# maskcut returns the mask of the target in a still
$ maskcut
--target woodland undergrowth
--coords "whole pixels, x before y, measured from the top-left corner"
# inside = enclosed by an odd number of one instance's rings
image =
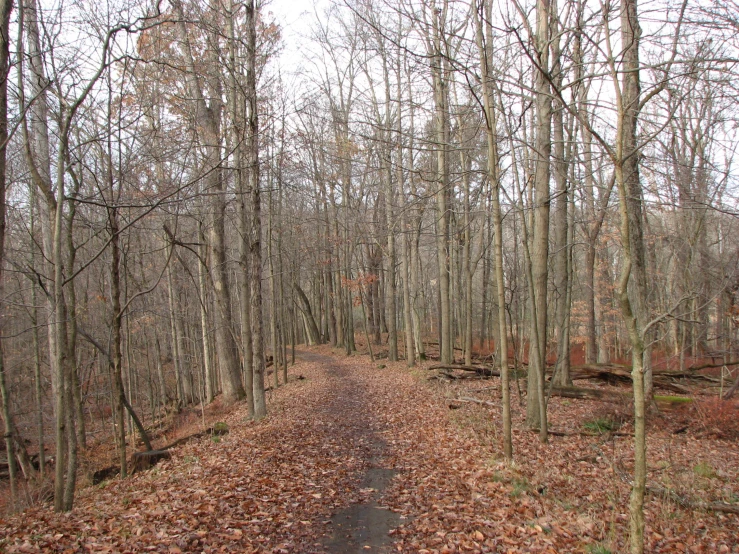
[[[0,521],[0,552],[323,552],[322,542],[331,532],[331,516],[351,503],[362,502],[368,492],[359,486],[379,440],[383,445],[382,463],[398,472],[379,502],[401,515],[401,525],[391,532],[391,550],[399,552],[619,552],[625,549],[628,533],[627,505],[633,456],[629,408],[591,401],[552,398],[548,407],[553,434],[545,446],[524,426],[525,410],[513,385],[514,463],[504,461],[501,451],[498,379],[433,382],[424,368],[407,369],[404,363],[372,362],[365,356],[345,357],[327,347],[312,348],[310,358],[290,368],[293,380],[269,394],[269,416],[261,422],[250,421],[242,405],[218,414],[231,431],[220,437],[203,436],[176,447],[170,460],[124,480],[116,478],[82,490],[71,514],[57,514],[44,504]],[[716,502],[739,505],[739,460],[736,437],[721,431],[739,415],[736,403],[719,405],[703,400],[681,410],[651,416],[648,439],[647,552],[739,552],[739,515],[695,508]],[[495,407],[469,402],[450,408],[450,399],[471,398],[492,402]]]

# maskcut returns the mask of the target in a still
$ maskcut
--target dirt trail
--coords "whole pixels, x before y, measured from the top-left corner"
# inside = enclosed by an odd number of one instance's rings
[[[375,430],[379,424],[373,409],[376,405],[366,387],[353,377],[351,368],[337,359],[310,352],[303,352],[299,357],[304,360],[322,365],[327,373],[329,394],[321,414],[327,432],[335,438],[340,437],[346,442],[354,445],[365,469],[359,485],[361,500],[336,513],[331,519],[331,532],[321,543],[332,554],[373,551],[378,552],[386,551],[391,538],[387,533],[399,525],[400,516],[377,503],[396,472],[389,464],[387,443]]]
[[[629,438],[582,437],[579,425],[601,406],[551,404],[553,426],[570,432],[543,445],[524,427],[525,409],[514,403],[514,448],[518,462],[513,466],[500,459],[499,410],[470,403],[450,412],[444,396],[474,396],[497,402],[495,383],[428,384],[425,372],[408,371],[401,361],[381,368],[362,357],[334,355],[328,346],[301,350],[300,363],[290,368],[291,382],[269,392],[269,417],[257,422],[250,420],[244,404],[220,411],[212,406],[210,416],[227,423],[231,431],[223,437],[201,436],[173,449],[172,456],[152,470],[81,490],[71,514],[54,514],[46,504],[0,521],[0,552],[116,552],[326,554],[365,552],[435,553],[490,552],[540,553],[596,551],[600,546],[616,552],[626,548],[628,487],[608,469],[627,465],[631,455]],[[707,501],[721,500],[715,491],[739,499],[736,443],[663,434],[651,433],[653,463],[679,464],[693,484],[689,494],[705,493]],[[649,552],[701,551],[738,553],[737,516],[680,510],[651,497],[648,519]],[[698,460],[715,469],[715,475],[695,476]],[[700,487],[713,482],[713,497]]]
[[[0,552],[44,552],[64,550],[75,552],[259,552],[312,554],[386,551],[391,539],[388,532],[398,526],[401,516],[380,506],[382,493],[394,476],[393,426],[379,417],[388,405],[381,400],[391,374],[356,358],[344,358],[301,350],[300,363],[291,369],[292,382],[269,393],[269,416],[260,422],[250,421],[243,404],[220,415],[231,429],[224,437],[201,436],[172,450],[172,459],[160,463],[155,469],[122,480],[116,479],[80,491],[71,515],[54,514],[48,506],[37,506],[16,517],[0,521]]]

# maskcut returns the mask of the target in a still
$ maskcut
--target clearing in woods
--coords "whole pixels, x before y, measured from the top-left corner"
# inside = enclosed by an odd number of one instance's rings
[[[546,445],[538,444],[536,434],[525,430],[514,387],[514,464],[506,464],[500,456],[498,379],[447,384],[427,381],[428,371],[406,369],[402,363],[379,366],[360,356],[345,358],[325,347],[302,351],[290,374],[305,376],[273,391],[269,399],[270,416],[259,422],[249,421],[242,405],[223,417],[231,430],[225,437],[200,437],[175,448],[172,457],[149,471],[81,490],[72,514],[53,514],[46,505],[0,521],[0,552],[68,551],[73,552],[411,552],[615,552],[624,548],[627,535],[628,478],[633,460],[628,422],[622,423],[619,433],[601,433],[582,422],[605,420],[602,403],[553,398],[549,407],[554,429],[561,431]],[[698,435],[689,429],[673,435],[669,418],[650,429],[649,480],[662,493],[647,496],[647,550],[653,552],[739,552],[739,515],[696,508],[698,504],[739,502],[739,465],[735,441]],[[476,398],[492,402],[494,407],[462,401],[451,411],[448,398]]]

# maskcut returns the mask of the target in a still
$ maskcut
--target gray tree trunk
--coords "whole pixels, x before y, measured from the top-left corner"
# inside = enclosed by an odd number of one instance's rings
[[[554,213],[554,270],[555,292],[555,314],[558,354],[552,383],[564,386],[572,383],[569,374],[570,366],[570,335],[569,331],[571,278],[569,234],[569,196],[568,175],[571,144],[565,137],[565,106],[557,98],[552,116],[554,152],[554,169],[556,192],[556,201]],[[553,35],[551,47],[553,86],[560,90],[563,80],[562,63],[560,57],[560,32],[557,5],[557,0],[552,1],[552,31]],[[572,132],[567,132],[568,138]]]
[[[503,435],[503,446],[504,456],[509,460],[513,458],[508,357],[508,342],[506,318],[503,246],[503,230],[500,200],[501,177],[498,147],[496,134],[497,128],[497,117],[492,87],[492,56],[489,49],[492,39],[490,4],[484,3],[485,32],[483,32],[482,18],[476,4],[474,12],[476,27],[476,38],[482,70],[482,96],[486,127],[487,149],[487,172],[492,188],[492,216],[494,232],[494,267],[496,286],[498,332],[496,339],[501,380]]]
[[[5,299],[4,288],[5,241],[6,233],[6,159],[8,131],[8,107],[7,86],[9,74],[9,24],[13,5],[12,0],[1,0],[0,5],[0,299]],[[18,496],[14,439],[14,418],[10,408],[10,402],[6,376],[7,370],[4,357],[4,329],[0,325],[0,407],[5,426],[4,433],[10,485],[10,500],[9,507],[13,512]]]
[[[624,47],[622,58],[623,71],[620,84],[621,100],[619,104],[615,168],[620,201],[621,231],[624,257],[618,292],[622,314],[628,330],[632,353],[632,376],[634,395],[634,477],[629,508],[630,534],[630,551],[634,554],[641,554],[644,550],[644,515],[643,508],[646,485],[646,437],[645,414],[646,402],[651,392],[650,377],[649,349],[644,346],[644,334],[647,317],[646,276],[645,253],[642,228],[642,195],[639,174],[639,163],[637,138],[641,88],[640,77],[639,44],[641,29],[639,24],[636,0],[623,0],[621,7],[621,43]]]
[[[443,7],[439,9],[432,3],[432,22],[433,35],[430,39],[430,58],[434,95],[434,123],[436,158],[436,206],[437,210],[436,225],[436,244],[439,278],[439,314],[440,362],[446,364],[453,362],[452,314],[451,306],[450,225],[450,198],[451,194],[448,159],[449,138],[448,95],[442,36],[446,16],[447,2],[444,0]]]
[[[541,441],[546,442],[548,436],[544,388],[547,335],[547,288],[549,245],[550,175],[552,101],[550,87],[545,73],[549,71],[550,4],[549,0],[537,0],[537,9],[536,45],[539,68],[536,73],[535,86],[536,123],[534,192],[532,209],[533,227],[531,261],[532,285],[530,307],[530,320],[531,324],[527,397],[527,424],[532,428],[539,428]]]
[[[406,360],[408,367],[414,367],[416,363],[416,350],[414,338],[413,313],[411,301],[411,268],[410,227],[408,220],[406,204],[403,137],[402,114],[403,97],[402,92],[402,76],[400,50],[398,51],[396,71],[397,75],[397,118],[396,122],[397,128],[397,177],[399,196],[399,209],[401,216],[401,261],[405,352]]]
[[[206,102],[199,76],[196,72],[192,50],[181,3],[177,1],[174,6],[179,18],[178,27],[183,46],[187,85],[190,96],[195,100],[195,119],[203,133],[204,167],[208,170],[203,182],[211,195],[209,235],[212,267],[211,271],[216,307],[214,316],[216,349],[218,356],[223,398],[227,404],[241,400],[246,396],[241,381],[241,374],[233,328],[231,293],[226,264],[225,233],[225,192],[221,166],[221,149],[220,116],[222,106],[220,76],[213,74],[205,76],[210,80],[210,88],[215,91],[209,103]],[[212,70],[216,70],[219,63],[217,53],[210,47],[206,52]],[[210,44],[218,44],[218,38],[213,36]]]
[[[212,349],[208,311],[209,302],[207,282],[207,275],[208,271],[207,262],[207,249],[205,245],[205,235],[203,229],[203,224],[199,220],[198,225],[198,235],[200,244],[199,248],[198,271],[198,289],[200,300],[199,306],[201,325],[202,352],[205,384],[205,394],[206,402],[210,403],[214,400],[215,394],[215,387],[212,363]]]
[[[257,45],[256,41],[257,27],[257,6],[254,0],[248,0],[245,5],[246,15],[247,53],[246,95],[248,115],[247,159],[251,197],[251,219],[252,226],[250,251],[251,273],[251,326],[252,330],[254,377],[253,384],[254,406],[254,418],[266,417],[267,412],[264,380],[265,368],[263,316],[262,309],[262,266],[261,235],[262,231],[260,174],[259,159],[259,132],[256,77],[257,69]]]

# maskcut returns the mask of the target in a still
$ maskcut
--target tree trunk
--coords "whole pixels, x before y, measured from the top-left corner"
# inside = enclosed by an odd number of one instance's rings
[[[10,68],[9,63],[9,24],[13,5],[12,0],[1,0],[0,5],[0,299],[5,299],[4,279],[6,225],[7,169],[6,160],[8,129],[8,107],[7,86]],[[10,500],[9,506],[12,512],[18,499],[15,450],[14,443],[14,418],[10,408],[10,402],[6,376],[7,372],[4,355],[4,327],[0,319],[0,405],[5,426],[4,433],[9,472],[10,490]],[[0,304],[0,309],[5,308]]]
[[[53,268],[51,262],[53,246],[53,225],[56,200],[52,191],[51,160],[49,141],[49,109],[47,101],[47,79],[44,69],[39,31],[39,16],[35,0],[19,0],[19,14],[24,34],[25,41],[18,45],[20,49],[27,48],[27,56],[21,56],[23,60],[27,59],[32,78],[29,79],[31,103],[25,120],[21,124],[24,141],[24,157],[30,169],[34,188],[39,190],[38,204],[41,226],[43,259],[42,270],[47,277],[46,286],[47,293],[46,300],[47,339],[51,374],[52,394],[56,398],[57,378],[59,372],[56,366],[56,335],[53,324],[54,310],[53,296],[50,291],[51,287]],[[19,63],[19,91],[21,95],[21,104],[25,103],[21,66]],[[27,106],[20,105],[21,112]],[[30,131],[26,121],[30,121]]]
[[[430,60],[433,79],[434,101],[435,107],[434,120],[436,159],[436,195],[437,215],[436,244],[439,279],[439,315],[440,359],[441,363],[451,363],[454,357],[453,350],[451,297],[450,282],[451,275],[450,258],[450,199],[451,195],[448,160],[449,137],[448,98],[446,71],[442,46],[447,4],[445,0],[443,9],[437,9],[432,5],[433,31]]]
[[[413,334],[416,351],[420,360],[424,360],[426,356],[425,347],[423,340],[424,327],[422,323],[422,314],[424,310],[423,295],[420,278],[420,258],[419,247],[423,214],[422,204],[416,200],[414,208],[411,212],[412,216],[410,221],[409,238],[409,273],[411,312],[413,327]],[[412,87],[408,87],[408,103],[410,107],[410,127],[408,131],[408,168],[410,191],[413,198],[418,198],[416,183],[414,159],[414,145],[413,140],[415,129],[415,110],[413,100]]]
[[[256,79],[257,65],[256,61],[257,51],[256,35],[257,17],[257,6],[254,0],[248,0],[245,5],[246,15],[247,50],[247,66],[246,89],[248,134],[247,141],[247,159],[251,200],[251,222],[252,226],[250,251],[251,273],[251,327],[252,331],[254,376],[253,384],[254,404],[254,417],[258,419],[267,415],[264,380],[265,367],[263,318],[262,309],[262,263],[261,240],[262,227],[261,212],[261,198],[259,156],[259,131]]]
[[[387,256],[385,256],[386,266],[385,292],[386,318],[388,330],[388,361],[398,361],[398,353],[397,313],[396,257],[396,242],[395,231],[396,220],[393,202],[395,197],[395,193],[392,181],[392,167],[389,159],[386,160],[385,177],[386,186],[385,193],[385,210],[387,230]],[[391,155],[388,145],[387,158]]]
[[[180,349],[183,344],[181,337],[181,326],[177,320],[177,313],[176,308],[177,304],[175,286],[172,269],[169,265],[167,268],[168,300],[170,315],[170,327],[172,356],[176,382],[176,396],[179,407],[183,406],[187,403],[185,398],[183,380],[182,378],[183,374],[182,366],[184,362],[183,355]],[[174,249],[174,244],[169,247]]]
[[[125,396],[122,378],[122,344],[121,327],[122,321],[120,275],[120,256],[118,218],[116,207],[108,207],[108,221],[111,238],[111,272],[110,276],[111,284],[112,315],[111,322],[111,366],[114,390],[114,402],[113,406],[115,434],[116,442],[119,452],[120,473],[122,478],[127,477],[126,433],[124,415],[124,400]],[[110,174],[109,186],[112,186],[112,174]],[[173,312],[172,317],[176,317]]]
[[[310,345],[315,345],[320,343],[320,334],[312,312],[310,304],[308,299],[301,287],[297,283],[293,283],[293,288],[297,295],[296,299],[298,306],[302,313],[308,329],[308,341]]]
[[[397,152],[397,182],[400,218],[401,264],[403,307],[403,321],[406,363],[408,367],[414,367],[416,363],[416,356],[412,316],[410,272],[411,256],[409,242],[410,227],[408,223],[406,200],[404,162],[403,133],[403,123],[402,112],[403,106],[402,83],[401,53],[398,49],[396,62],[397,94],[396,134]]]
[[[513,456],[512,441],[512,425],[510,403],[510,392],[508,358],[508,342],[506,318],[503,246],[503,230],[500,197],[501,182],[499,153],[496,135],[497,121],[494,98],[490,89],[492,85],[492,57],[489,47],[492,37],[490,4],[484,3],[485,34],[483,31],[482,18],[476,6],[474,11],[476,27],[476,38],[482,69],[482,96],[486,127],[487,147],[487,172],[492,188],[492,216],[494,232],[494,268],[496,284],[498,331],[496,338],[501,379],[503,435],[503,449],[505,458],[511,460]]]
[[[614,72],[614,85],[621,88],[616,139],[615,170],[620,202],[619,209],[623,255],[622,270],[618,287],[618,294],[623,318],[627,328],[632,352],[632,374],[634,397],[634,478],[629,506],[630,536],[630,551],[634,554],[641,554],[644,550],[644,517],[643,508],[646,483],[646,442],[645,409],[650,392],[647,358],[648,354],[644,346],[646,318],[646,271],[642,228],[641,187],[639,177],[639,156],[637,140],[640,94],[640,66],[638,50],[641,31],[638,19],[636,0],[623,0],[621,7],[621,43],[623,47],[623,71],[620,84]]]
[[[569,262],[571,250],[569,244],[569,218],[568,211],[569,197],[568,174],[570,143],[566,144],[564,114],[565,107],[558,98],[552,116],[554,155],[554,169],[556,189],[556,201],[554,215],[554,270],[555,292],[555,315],[558,353],[553,382],[559,385],[572,384],[569,376],[570,356],[570,336],[569,332],[571,267]],[[553,86],[561,90],[563,76],[560,55],[560,32],[556,0],[552,0],[552,33],[553,37],[551,47]]]
[[[549,213],[550,199],[549,186],[550,172],[552,103],[550,88],[546,75],[549,69],[550,9],[549,0],[537,0],[537,23],[536,40],[538,69],[535,84],[536,124],[534,192],[532,212],[533,222],[532,250],[530,259],[532,278],[530,309],[531,334],[530,338],[527,407],[527,425],[540,430],[540,441],[546,442],[547,436],[546,401],[544,394],[544,377],[547,337],[547,291],[549,240]]]
[[[223,399],[226,404],[233,403],[244,398],[245,394],[241,381],[241,374],[232,324],[232,311],[231,292],[227,273],[225,239],[225,192],[221,167],[221,149],[220,116],[222,106],[220,76],[212,74],[204,76],[209,80],[211,89],[216,92],[211,95],[210,104],[206,102],[199,76],[195,69],[194,59],[181,2],[177,1],[173,4],[178,16],[178,27],[185,57],[187,87],[190,95],[195,100],[195,120],[204,134],[204,166],[207,172],[204,178],[205,188],[211,193],[209,236],[211,255],[211,276],[213,284],[216,307],[214,316],[216,347],[219,362]],[[216,52],[209,47],[206,51],[212,72],[217,69],[219,61]],[[212,44],[218,43],[218,37],[212,36]]]
[[[208,271],[207,262],[207,249],[205,246],[205,235],[203,229],[203,224],[199,220],[198,225],[199,256],[197,264],[198,266],[198,290],[200,299],[199,306],[201,325],[202,350],[205,386],[205,398],[207,403],[211,403],[214,399],[215,395],[214,379],[212,363],[212,349],[208,311],[209,302],[207,282],[207,275]]]
[[[46,470],[43,395],[41,368],[42,364],[41,357],[41,349],[39,332],[38,301],[37,283],[34,281],[31,294],[32,302],[31,318],[33,342],[34,364],[34,379],[35,399],[37,415],[37,429],[39,456],[39,473],[42,479],[46,478]],[[32,185],[30,193],[31,200],[29,204],[31,234],[35,237],[35,222],[36,188]],[[36,272],[36,248],[31,250],[31,266]],[[2,280],[0,280],[0,286],[2,286]]]

